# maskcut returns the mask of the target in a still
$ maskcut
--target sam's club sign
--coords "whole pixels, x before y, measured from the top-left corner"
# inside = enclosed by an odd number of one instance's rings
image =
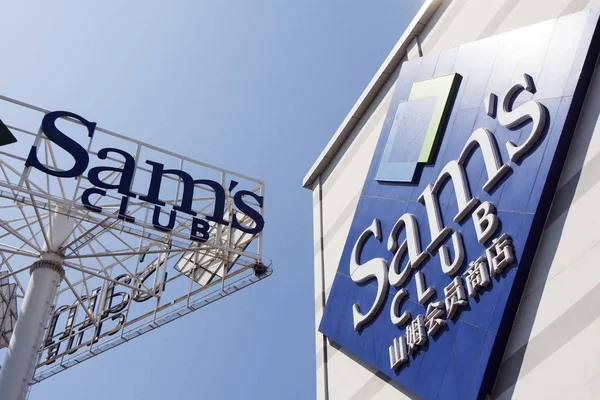
[[[99,199],[107,195],[107,191],[112,191],[121,196],[118,218],[130,223],[136,223],[135,218],[128,214],[129,199],[139,197],[139,200],[155,205],[152,215],[152,227],[163,232],[171,232],[175,226],[178,212],[191,217],[189,239],[201,242],[209,240],[210,222],[226,226],[230,223],[225,219],[226,199],[226,189],[218,181],[202,178],[198,179],[186,171],[166,168],[164,164],[151,160],[145,160],[145,164],[151,167],[151,175],[146,194],[133,193],[132,187],[137,166],[133,155],[124,150],[116,148],[102,148],[97,153],[98,160],[106,160],[112,157],[123,161],[119,168],[113,165],[99,166],[88,169],[90,162],[90,154],[81,144],[61,131],[57,126],[57,121],[61,118],[70,118],[82,124],[86,128],[90,139],[94,135],[97,125],[76,114],[65,111],[54,111],[46,114],[42,121],[41,128],[46,137],[55,145],[66,151],[72,159],[71,167],[65,170],[49,167],[40,161],[38,146],[32,145],[24,166],[34,168],[46,174],[60,178],[78,178],[87,172],[87,179],[91,185],[83,190],[80,203],[87,209],[96,213],[103,213],[103,207],[97,205]],[[251,198],[259,207],[263,207],[263,197],[249,190],[238,190],[233,196],[233,203],[237,210],[250,218],[251,224],[241,224],[234,212],[231,216],[231,227],[250,234],[258,234],[264,229],[264,220],[260,212],[247,203],[247,198]],[[173,176],[182,182],[182,193],[179,203],[172,206],[168,213],[168,222],[161,221],[161,215],[166,204],[159,197],[164,176]],[[213,192],[214,202],[212,213],[202,219],[193,207],[194,191],[197,186]],[[106,175],[119,173],[119,182],[106,182]],[[10,143],[16,141],[6,137],[10,132],[4,127],[4,139],[0,138],[0,142]],[[237,185],[237,181],[232,181],[227,190],[231,192]]]
[[[521,296],[598,53],[597,11],[591,10],[518,30],[403,63],[394,93],[330,293],[319,330],[344,350],[354,354],[424,399],[483,399],[492,389]]]

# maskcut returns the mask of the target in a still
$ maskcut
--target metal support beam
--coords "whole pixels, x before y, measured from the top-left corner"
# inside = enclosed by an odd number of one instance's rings
[[[26,400],[29,384],[34,374],[38,357],[38,352],[41,346],[45,329],[59,285],[64,275],[64,271],[60,262],[48,260],[40,260],[33,263],[30,270],[31,275],[18,319],[12,336],[9,345],[5,360],[0,371],[0,393],[3,400]]]

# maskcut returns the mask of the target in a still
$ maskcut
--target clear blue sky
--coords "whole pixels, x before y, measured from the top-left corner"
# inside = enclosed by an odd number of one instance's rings
[[[312,193],[300,186],[303,177],[404,30],[423,0],[324,0],[139,1],[56,1],[48,2],[3,2],[0,6],[1,94],[46,108],[76,112],[103,127],[221,167],[259,178],[266,182],[266,222],[264,254],[274,260],[274,273],[269,279],[34,386],[30,399],[149,399],[312,399],[315,395]]]

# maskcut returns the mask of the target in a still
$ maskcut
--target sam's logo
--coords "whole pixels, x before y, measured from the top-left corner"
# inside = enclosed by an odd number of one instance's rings
[[[375,217],[371,223],[356,240],[349,263],[350,277],[356,284],[363,284],[375,278],[377,282],[377,294],[369,311],[363,314],[358,303],[352,305],[354,331],[361,331],[363,326],[376,316],[383,304],[390,285],[399,289],[393,297],[390,315],[391,323],[401,328],[409,322],[411,315],[408,311],[400,312],[400,304],[409,295],[405,287],[414,269],[417,303],[427,307],[427,314],[420,316],[425,327],[433,314],[432,305],[452,318],[457,308],[449,305],[450,297],[446,297],[446,305],[427,303],[436,292],[435,288],[426,286],[425,275],[421,270],[422,265],[435,258],[439,259],[442,272],[454,279],[452,284],[444,288],[444,293],[456,286],[462,289],[462,296],[455,299],[463,306],[468,304],[461,277],[453,277],[467,260],[462,228],[453,228],[444,224],[440,194],[447,182],[452,182],[458,212],[451,218],[455,224],[462,224],[471,214],[477,242],[482,245],[489,242],[501,225],[495,203],[478,198],[491,193],[511,170],[513,163],[518,165],[534,148],[535,144],[541,139],[548,117],[547,108],[537,101],[531,100],[513,109],[512,105],[521,91],[533,94],[535,90],[531,76],[524,74],[505,94],[498,109],[496,95],[492,93],[483,101],[488,116],[497,116],[502,127],[513,128],[526,121],[532,121],[530,132],[519,146],[508,140],[505,145],[509,159],[503,162],[495,134],[484,128],[477,128],[467,139],[458,157],[447,162],[435,180],[426,186],[417,201],[424,207],[431,238],[430,242],[422,250],[420,229],[417,217],[418,213],[405,212],[393,225],[387,240],[387,249],[394,255],[390,265],[384,257],[374,258],[361,264],[359,256],[371,234],[378,242],[382,242],[381,222],[379,217]],[[437,99],[433,117],[426,134],[420,155],[410,175],[411,179],[418,162],[428,162],[437,137],[441,131],[443,116],[442,108],[446,105],[459,74],[455,74],[413,84],[409,97],[417,90],[426,99],[432,99],[427,94],[435,93],[436,80],[446,80],[447,94],[443,100]],[[515,261],[511,235],[505,233],[499,238],[494,239],[491,247],[485,250],[487,261],[481,257],[469,264],[477,273],[481,264],[487,262],[493,277]],[[481,154],[487,177],[481,188],[485,192],[473,197],[467,177],[467,163],[478,149]],[[397,356],[394,349],[399,347],[399,342],[395,342],[390,349],[391,368],[395,370],[402,364],[409,361],[408,357]],[[423,336],[418,343],[410,343],[410,325],[406,332],[410,353],[427,342],[427,335]],[[409,135],[404,130],[397,132],[396,137],[392,138],[392,130],[386,144],[386,151],[398,136]],[[445,321],[435,314],[436,329],[430,329],[428,334],[433,335]],[[452,254],[445,243],[451,237]],[[404,230],[404,240],[398,245],[398,238]],[[483,281],[490,278],[480,274],[475,277]],[[496,243],[505,244],[496,254],[492,254],[500,246]],[[409,260],[405,267],[401,266],[403,259]],[[411,115],[406,120],[419,118]],[[475,193],[480,193],[476,186]]]
[[[448,75],[413,83],[407,100],[399,103],[379,167],[377,171],[376,180],[383,182],[413,182],[418,165],[433,163],[436,149],[439,143],[461,80],[461,76],[455,73]]]
[[[117,218],[130,223],[135,223],[136,218],[128,214],[129,200],[137,198],[141,201],[155,205],[151,223],[155,229],[164,232],[171,232],[176,225],[178,212],[191,216],[189,240],[204,242],[209,239],[210,222],[226,226],[230,224],[233,228],[252,235],[260,233],[264,227],[264,217],[253,205],[263,208],[263,197],[249,190],[236,190],[235,195],[231,193],[238,184],[236,180],[231,180],[227,190],[237,211],[253,221],[244,225],[235,212],[227,222],[225,212],[228,194],[222,183],[209,179],[196,179],[189,173],[183,170],[166,168],[164,164],[146,159],[145,163],[151,167],[147,193],[133,192],[135,174],[139,161],[131,154],[125,150],[108,147],[100,149],[97,153],[92,153],[59,129],[56,122],[61,118],[69,118],[77,121],[85,127],[89,138],[93,137],[97,124],[71,112],[63,111],[53,111],[44,115],[41,126],[44,135],[50,142],[66,151],[72,159],[72,166],[68,169],[60,169],[46,165],[38,155],[41,151],[36,143],[31,147],[24,166],[36,169],[48,175],[60,178],[78,178],[84,175],[91,186],[82,190],[81,203],[88,210],[95,213],[104,213],[103,208],[94,201],[109,195],[109,191],[116,191],[121,197]],[[168,204],[160,199],[161,186],[167,176],[176,177],[182,186],[182,193],[176,204],[170,205],[168,224],[161,221],[161,215]],[[214,200],[211,214],[205,215],[195,210],[195,191],[198,186],[213,192],[212,196]],[[106,160],[112,157],[119,157],[123,160],[118,168],[112,165],[100,165],[90,168],[90,155],[95,155],[100,160]],[[0,123],[0,145],[17,141],[4,124]],[[107,182],[105,176],[116,173],[120,174],[117,182]]]

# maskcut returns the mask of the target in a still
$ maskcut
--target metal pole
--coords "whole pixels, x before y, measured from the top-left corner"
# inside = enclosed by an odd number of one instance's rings
[[[25,400],[31,380],[35,371],[36,364],[45,329],[58,287],[64,275],[64,271],[60,262],[48,260],[40,260],[33,263],[30,270],[31,275],[18,319],[8,347],[8,351],[0,373],[0,397],[4,400]]]
[[[25,400],[27,396],[29,387],[34,374],[45,331],[59,286],[64,277],[63,258],[61,247],[72,232],[74,219],[68,216],[65,209],[59,206],[55,211],[49,221],[49,227],[45,245],[39,260],[33,263],[30,268],[30,279],[21,308],[0,374],[0,400]]]

